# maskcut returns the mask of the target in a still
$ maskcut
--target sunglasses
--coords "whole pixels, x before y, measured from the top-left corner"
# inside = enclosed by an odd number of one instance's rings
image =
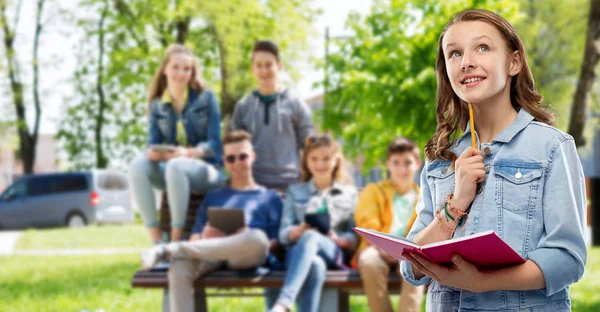
[[[238,159],[241,162],[243,162],[247,160],[250,156],[250,155],[246,153],[242,153],[238,155],[228,155],[224,157],[226,162],[230,164],[234,164]]]
[[[322,143],[328,143],[332,140],[331,139],[330,137],[326,135],[321,135],[323,136],[310,136],[306,138],[305,145],[308,146],[321,142]]]

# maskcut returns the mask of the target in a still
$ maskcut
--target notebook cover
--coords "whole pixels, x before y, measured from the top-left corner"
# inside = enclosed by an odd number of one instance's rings
[[[422,247],[423,251],[439,263],[452,263],[451,258],[453,254],[461,255],[464,259],[474,264],[481,269],[491,269],[523,263],[526,261],[518,254],[493,231],[484,232],[464,237],[454,240],[449,240],[442,243],[433,243]]]
[[[379,247],[393,257],[400,260],[404,260],[405,259],[402,255],[403,252],[416,252],[426,257],[429,257],[423,253],[418,245],[408,239],[396,237],[391,235],[376,231],[357,227],[356,226],[353,230],[370,242],[372,244]]]
[[[460,255],[468,261],[474,264],[479,268],[486,269],[497,268],[526,262],[520,255],[519,255],[493,231],[488,231],[464,237],[430,244],[420,247],[415,243],[410,240],[371,230],[359,228],[354,228],[354,230],[370,242],[385,251],[393,257],[403,261],[405,259],[401,255],[404,251],[409,252],[418,252],[433,261],[442,264],[451,264],[451,258],[454,253]]]

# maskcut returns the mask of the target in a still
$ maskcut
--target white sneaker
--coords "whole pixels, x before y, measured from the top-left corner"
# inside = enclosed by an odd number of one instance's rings
[[[167,253],[163,245],[158,245],[148,250],[143,251],[140,255],[143,270],[148,270],[160,262],[166,260]]]
[[[271,312],[287,312],[288,310],[287,308],[282,305],[277,303],[268,311]]]

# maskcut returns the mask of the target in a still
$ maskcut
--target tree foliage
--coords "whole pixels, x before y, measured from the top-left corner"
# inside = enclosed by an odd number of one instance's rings
[[[147,137],[147,122],[145,117],[148,103],[146,97],[148,85],[163,56],[166,47],[173,42],[183,43],[193,49],[200,60],[203,77],[209,87],[221,96],[222,108],[224,118],[232,113],[235,102],[252,88],[249,59],[253,41],[260,39],[271,39],[278,43],[285,61],[292,62],[306,52],[307,41],[312,32],[312,22],[318,12],[311,8],[310,1],[261,0],[204,1],[182,0],[81,0],[81,5],[96,13],[81,18],[77,24],[85,33],[86,40],[81,46],[79,66],[74,81],[77,86],[77,94],[67,101],[66,113],[58,135],[74,168],[87,168],[99,166],[122,166],[145,145]],[[97,38],[101,33],[104,37],[104,58],[98,56],[99,47]],[[100,29],[98,21],[105,5],[109,5],[103,28]],[[100,150],[109,162],[103,164],[95,159]],[[102,136],[94,135],[93,129],[97,129],[102,120]],[[100,84],[105,103],[101,111],[99,89]],[[97,74],[100,67],[105,72],[101,75]],[[96,83],[97,77],[102,77],[101,84]],[[104,59],[104,67],[98,66]]]
[[[362,153],[365,157],[365,168],[371,167],[385,158],[387,144],[396,136],[403,136],[414,139],[421,148],[436,128],[435,110],[436,85],[435,62],[438,38],[444,26],[452,15],[467,8],[484,8],[498,13],[509,20],[518,18],[518,6],[512,1],[477,0],[461,1],[438,1],[430,0],[418,1],[392,0],[388,1],[375,1],[370,13],[365,18],[356,13],[348,17],[347,26],[355,33],[352,38],[337,42],[337,52],[330,55],[326,61],[329,80],[322,117],[323,127],[344,138],[344,150],[351,158]]]

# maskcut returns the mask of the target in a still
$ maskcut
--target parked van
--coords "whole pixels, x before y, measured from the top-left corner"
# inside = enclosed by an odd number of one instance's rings
[[[24,176],[16,181],[0,195],[0,229],[21,229],[31,227],[38,228],[64,226],[73,227],[80,227],[93,223],[117,223],[132,222],[134,217],[130,202],[129,189],[126,176],[121,173],[101,170],[86,172],[55,173]]]

